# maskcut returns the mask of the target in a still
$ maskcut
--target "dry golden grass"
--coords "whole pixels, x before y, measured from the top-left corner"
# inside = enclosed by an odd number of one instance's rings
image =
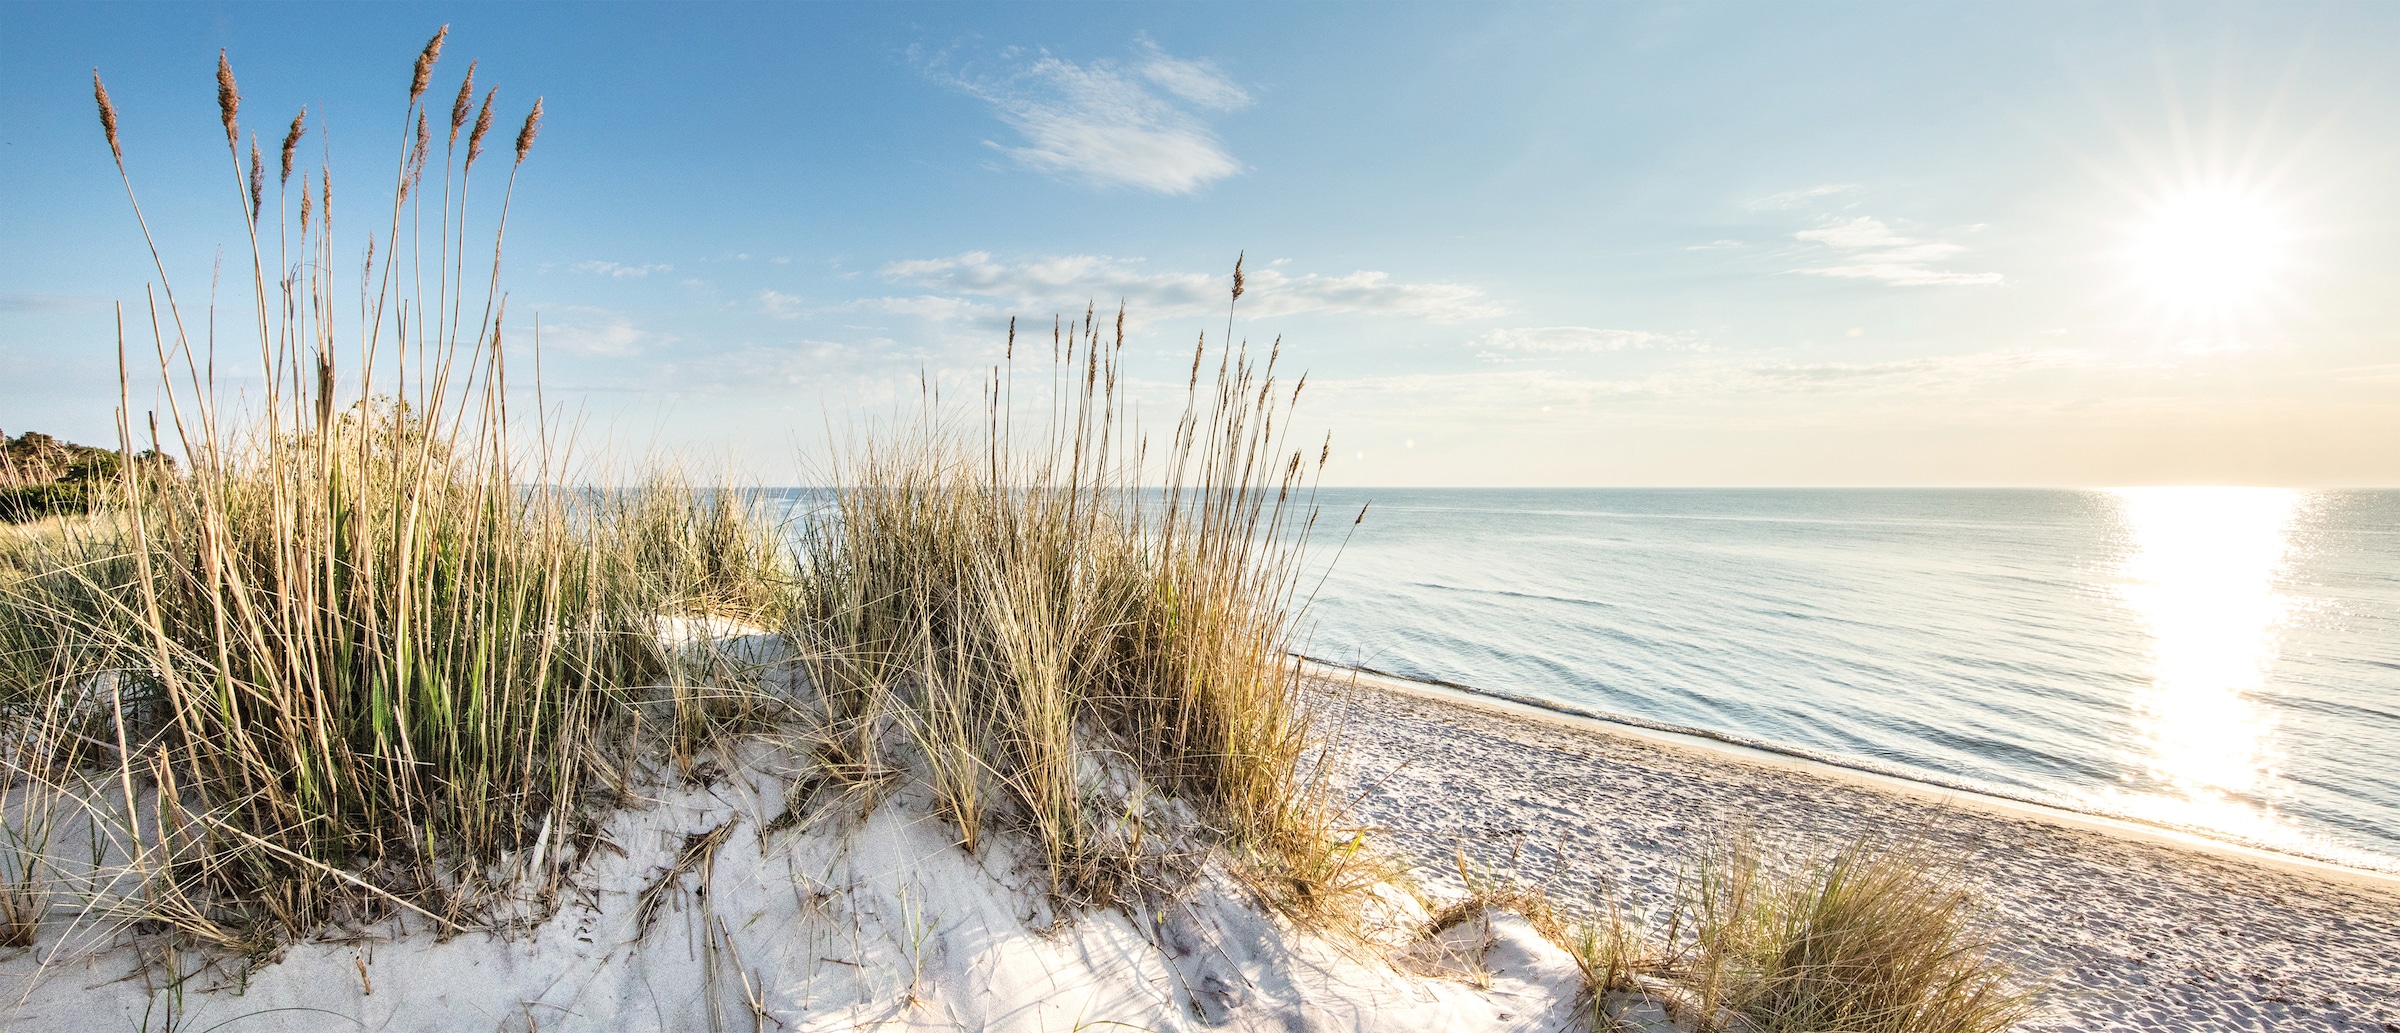
[[[788,538],[758,497],[660,474],[633,491],[575,491],[546,426],[510,423],[499,279],[510,186],[498,198],[490,269],[467,267],[467,181],[494,118],[487,88],[462,157],[446,152],[433,250],[396,231],[427,202],[428,91],[446,30],[417,57],[384,247],[368,239],[364,338],[337,343],[331,177],[303,178],[295,260],[286,262],[283,211],[263,235],[264,158],[242,164],[233,69],[221,53],[217,97],[250,234],[261,394],[247,411],[221,410],[154,245],[161,300],[142,313],[170,433],[188,468],[132,463],[99,515],[0,532],[0,783],[10,807],[0,848],[0,947],[30,940],[53,896],[44,859],[62,805],[84,807],[123,891],[86,906],[171,929],[183,939],[247,952],[329,921],[403,909],[455,930],[510,893],[493,861],[515,851],[571,867],[570,839],[621,799],[628,757],[692,760],[727,732],[774,731],[802,742],[809,768],[791,804],[868,808],[915,779],[970,852],[1001,831],[1037,844],[1059,902],[1122,903],[1228,854],[1276,906],[1338,928],[1394,869],[1345,828],[1324,774],[1336,757],[1289,651],[1316,513],[1312,486],[1329,453],[1287,440],[1300,389],[1242,348],[1195,349],[1183,414],[1156,443],[1131,424],[1121,382],[1125,322],[1061,324],[1043,377],[996,368],[978,408],[954,419],[936,401],[830,460],[828,504]],[[1970,1033],[2007,1028],[2025,1009],[1975,925],[1973,897],[1910,852],[1855,844],[1798,875],[1773,873],[1746,840],[1700,861],[1658,944],[1611,909],[1577,921],[1536,891],[1462,870],[1473,898],[1434,917],[1434,927],[1500,909],[1519,912],[1576,958],[1595,1002],[1658,975],[1693,986],[1705,1017],[1726,1006],[1762,1029]],[[763,627],[785,636],[805,677],[793,686],[660,641],[667,616]],[[115,109],[96,75],[94,102],[132,202]],[[521,166],[541,126],[537,98],[514,142]],[[452,153],[475,85],[466,80],[450,108]],[[284,137],[279,195],[287,186],[303,114]],[[134,451],[130,405],[119,413],[121,447]],[[415,269],[435,270],[432,298],[417,295]]]
[[[828,779],[863,785],[915,768],[970,850],[994,823],[1030,834],[1042,847],[1060,897],[1106,900],[1137,870],[1175,851],[1222,844],[1272,871],[1297,902],[1341,880],[1350,851],[1336,850],[1317,765],[1325,759],[1288,650],[1296,581],[1313,515],[1306,498],[1314,468],[1276,430],[1294,394],[1277,385],[1273,362],[1222,353],[1214,383],[1191,382],[1185,414],[1157,454],[1127,424],[1119,388],[1121,327],[1110,337],[1090,316],[1061,333],[1041,412],[1020,417],[1010,376],[996,372],[971,433],[943,423],[933,410],[903,429],[861,442],[830,471],[837,490],[826,515],[807,528],[793,631],[813,684],[818,763]]]
[[[1736,834],[1714,843],[1695,860],[1685,880],[1660,967],[1694,988],[1700,1017],[1716,1016],[1721,1006],[1745,1017],[1752,1029],[1773,1033],[1836,1029],[1875,1033],[1992,1033],[2014,1027],[2028,1016],[2033,995],[1998,958],[1976,893],[1953,867],[1915,847],[1863,837],[1785,871],[1770,866],[1756,836]]]
[[[0,722],[76,734],[77,753],[37,736],[10,763],[14,784],[77,789],[110,833],[105,859],[136,886],[106,908],[218,946],[247,951],[329,920],[406,909],[455,929],[510,892],[492,862],[515,851],[573,864],[563,841],[618,798],[628,755],[691,759],[724,733],[802,721],[820,777],[858,803],[921,776],[969,850],[997,827],[1033,837],[1062,900],[1105,902],[1227,850],[1295,912],[1318,907],[1365,878],[1355,837],[1337,837],[1317,767],[1327,762],[1287,650],[1315,467],[1283,438],[1297,390],[1239,350],[1220,350],[1216,380],[1202,385],[1197,351],[1186,413],[1155,454],[1127,421],[1119,385],[1123,322],[1058,333],[1038,418],[1014,404],[1024,389],[996,370],[975,437],[942,423],[937,409],[836,459],[833,516],[804,528],[795,551],[754,497],[660,475],[634,491],[575,492],[546,427],[510,423],[499,270],[511,186],[500,193],[488,272],[463,238],[470,171],[494,116],[488,90],[463,156],[435,168],[444,189],[422,190],[432,138],[424,102],[445,36],[438,32],[417,57],[386,234],[367,240],[363,336],[341,342],[329,169],[304,182],[296,235],[281,222],[303,113],[283,138],[277,220],[266,220],[264,152],[241,155],[238,83],[221,53],[217,97],[250,234],[259,393],[240,411],[223,407],[209,385],[217,357],[190,337],[164,263],[146,319],[164,418],[145,428],[186,455],[186,469],[130,469],[97,519],[12,532],[0,555]],[[775,627],[796,643],[808,691],[783,697],[756,672],[661,644],[661,617]],[[0,870],[0,931],[39,913],[39,867]],[[114,108],[97,76],[94,101],[138,218]],[[402,228],[423,214],[443,227],[423,252]],[[522,164],[541,127],[537,98],[514,142]],[[450,109],[452,150],[475,88],[463,81]]]
[[[1955,870],[1909,845],[1859,837],[1829,852],[1778,867],[1757,835],[1737,831],[1720,836],[1690,857],[1663,929],[1652,929],[1613,898],[1582,907],[1558,901],[1542,886],[1473,868],[1461,852],[1455,860],[1467,893],[1435,911],[1418,937],[1420,951],[1446,929],[1506,912],[1523,917],[1538,934],[1566,952],[1579,971],[1588,1022],[1596,1031],[1617,1028],[1622,1011],[1642,994],[1659,998],[1668,1012],[1694,1030],[1795,1033],[1835,1030],[1865,1033],[1994,1033],[2015,1027],[2030,1015],[2035,992],[1997,957],[1978,893]],[[1446,972],[1472,959],[1438,958]]]
[[[725,595],[726,547],[758,552],[730,510],[683,490],[684,507],[714,520],[675,522],[653,492],[621,506],[543,487],[562,478],[546,447],[527,460],[505,415],[496,240],[483,320],[421,326],[397,317],[420,307],[398,265],[418,261],[439,270],[437,291],[465,294],[464,243],[445,234],[432,254],[387,246],[363,301],[376,322],[348,351],[356,379],[338,378],[330,181],[297,238],[303,261],[272,272],[260,245],[266,169],[255,143],[242,176],[238,84],[221,53],[216,92],[251,236],[261,397],[250,411],[223,412],[202,373],[216,360],[193,342],[160,262],[165,301],[146,320],[172,439],[190,461],[184,474],[138,464],[118,483],[105,519],[15,533],[0,566],[0,705],[7,708],[13,807],[78,776],[59,743],[107,743],[107,810],[117,839],[106,851],[141,887],[116,908],[231,947],[306,929],[335,914],[400,906],[455,918],[489,894],[481,862],[577,820],[611,729],[630,723],[623,690],[672,679],[652,624],[657,615]],[[14,867],[0,886],[0,926],[7,926],[36,871]],[[411,216],[409,186],[424,164],[421,136],[396,189],[392,224]],[[96,76],[94,100],[122,172],[116,111]],[[416,65],[412,110],[438,57],[439,34]],[[305,119],[296,116],[284,141],[282,187]],[[12,843],[48,817],[11,814]]]

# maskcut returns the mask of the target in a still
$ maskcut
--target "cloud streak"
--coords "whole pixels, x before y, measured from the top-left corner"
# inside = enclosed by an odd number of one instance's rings
[[[1150,271],[1138,261],[1099,255],[1055,256],[1011,262],[980,251],[942,258],[894,262],[882,268],[884,277],[944,292],[994,298],[1016,307],[1076,308],[1088,301],[1124,300],[1150,315],[1220,310],[1226,302],[1229,278],[1214,273]],[[1452,283],[1413,283],[1397,281],[1384,272],[1362,270],[1342,275],[1290,274],[1272,265],[1247,273],[1243,310],[1254,317],[1307,313],[1364,313],[1419,318],[1443,324],[1497,316],[1506,312],[1477,286]]]
[[[956,85],[991,105],[996,115],[1022,138],[1018,147],[986,141],[1022,166],[1065,179],[1100,187],[1126,187],[1171,195],[1189,194],[1244,170],[1216,135],[1205,116],[1235,112],[1252,104],[1251,94],[1208,61],[1176,58],[1146,39],[1139,41],[1137,58],[1130,64],[1104,60],[1080,64],[1044,53],[1006,75],[994,78],[956,77]]]
[[[1814,206],[1823,199],[1850,193],[1858,189],[1856,184],[1827,184],[1814,187],[1783,192],[1753,199],[1744,205],[1754,211],[1783,210]]]
[[[623,313],[605,309],[581,306],[567,306],[548,310],[552,319],[543,324],[544,346],[575,354],[606,357],[625,357],[639,354],[652,344],[672,340],[640,329]]]
[[[1479,357],[1502,361],[1548,355],[1613,352],[1628,350],[1692,347],[1687,337],[1649,331],[1568,326],[1496,328],[1479,336],[1474,341]]]
[[[646,277],[653,273],[672,272],[675,266],[669,264],[627,265],[615,262],[594,260],[578,263],[570,267],[578,271],[614,278],[637,278]]]
[[[1463,419],[1510,419],[1545,406],[1587,406],[1619,402],[1677,401],[1726,403],[1738,398],[1832,394],[1891,399],[1907,399],[1962,392],[2019,376],[2095,365],[2092,355],[2070,350],[1984,352],[1869,363],[1797,363],[1761,357],[1739,360],[1693,360],[1634,377],[1598,378],[1522,369],[1314,379],[1310,387],[1336,407],[1381,412],[1424,412],[1443,410]]]
[[[23,313],[72,313],[99,310],[108,307],[107,299],[89,296],[21,293],[0,293],[0,312]]]
[[[1815,244],[1832,254],[1828,264],[1796,268],[1788,272],[1819,276],[1870,280],[1894,286],[1992,286],[2002,284],[2004,277],[1998,272],[1966,272],[1937,268],[1968,250],[1960,244],[1902,236],[1878,219],[1862,216],[1795,233],[1795,239]]]

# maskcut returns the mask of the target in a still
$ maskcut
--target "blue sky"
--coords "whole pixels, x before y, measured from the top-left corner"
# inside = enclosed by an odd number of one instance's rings
[[[920,371],[963,387],[999,356],[1006,320],[1128,305],[1137,393],[1162,418],[1198,334],[1222,335],[1225,280],[1237,252],[1250,256],[1237,337],[1284,340],[1286,361],[1312,374],[1301,420],[1335,436],[1329,482],[1355,484],[2400,484],[2400,80],[2400,5],[1865,4],[1375,5],[10,5],[0,14],[0,427],[105,441],[116,392],[110,301],[136,301],[153,275],[93,116],[89,71],[98,66],[122,112],[128,165],[181,292],[201,293],[217,250],[242,240],[211,89],[220,46],[241,78],[246,126],[269,135],[305,103],[331,141],[343,255],[361,251],[375,182],[388,182],[410,61],[434,26],[452,26],[431,96],[448,98],[471,59],[511,125],[538,94],[548,115],[512,208],[506,274],[513,343],[541,316],[547,398],[574,413],[593,452],[668,452],[779,482],[802,478],[829,433],[914,395]],[[247,304],[246,277],[227,277],[219,302]]]

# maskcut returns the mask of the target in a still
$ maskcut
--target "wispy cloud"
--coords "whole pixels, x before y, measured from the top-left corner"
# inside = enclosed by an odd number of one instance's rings
[[[1795,233],[1795,239],[1816,244],[1832,253],[1827,264],[1796,268],[1788,271],[1809,275],[1872,280],[1895,286],[1992,286],[2004,282],[2002,274],[1995,272],[1965,272],[1935,267],[1964,253],[1967,249],[1959,244],[1904,236],[1876,218],[1862,216]]]
[[[0,312],[31,313],[71,313],[104,309],[108,304],[107,299],[91,296],[14,293],[0,293]]]
[[[1523,416],[1533,408],[1672,399],[1729,403],[1738,398],[1771,395],[1835,394],[1888,399],[1911,399],[1963,392],[2021,375],[2095,365],[2094,356],[2073,349],[1984,352],[1869,363],[1803,363],[1765,357],[1738,359],[1695,359],[1633,377],[1605,378],[1520,369],[1313,379],[1310,386],[1338,408],[1410,412],[1449,411],[1454,418],[1505,419]]]
[[[2067,349],[1995,351],[1864,363],[1803,363],[1756,361],[1737,364],[1694,364],[1683,372],[1693,380],[1725,390],[1781,392],[1856,390],[1923,392],[1957,388],[2030,372],[2091,366],[2093,359],[2088,353]]]
[[[1638,349],[1683,348],[1692,346],[1688,337],[1640,330],[1612,329],[1575,326],[1496,328],[1475,338],[1473,343],[1479,350],[1479,357],[1496,360],[1558,354],[1611,352]]]
[[[668,264],[629,265],[614,262],[594,260],[577,263],[571,267],[575,270],[615,278],[633,278],[646,277],[653,273],[671,272],[675,266]]]
[[[913,317],[941,323],[952,323],[993,316],[997,311],[989,305],[967,298],[943,295],[865,297],[825,304],[811,304],[801,296],[765,289],[756,296],[759,309],[775,319],[792,319],[829,313],[862,313]]]
[[[1743,206],[1756,211],[1785,210],[1813,206],[1822,199],[1848,193],[1859,189],[1855,184],[1829,184],[1783,192],[1752,199]]]
[[[769,289],[761,291],[757,299],[762,310],[771,317],[782,319],[793,319],[805,314],[808,308],[802,297]]]
[[[639,329],[626,314],[606,309],[581,306],[566,306],[545,310],[542,328],[544,347],[578,354],[609,357],[621,357],[639,354],[653,344],[665,343],[673,339]]]
[[[1138,43],[1145,56],[1138,66],[1142,76],[1151,83],[1198,107],[1219,112],[1232,112],[1248,106],[1254,101],[1249,93],[1229,78],[1212,61],[1179,59],[1167,54],[1154,42],[1144,37]]]
[[[1143,38],[1131,63],[1102,60],[1079,64],[1042,52],[1000,77],[952,75],[955,84],[992,105],[999,118],[1022,137],[1021,147],[987,142],[1028,168],[1098,186],[1124,186],[1167,194],[1187,194],[1242,171],[1242,164],[1228,153],[1205,117],[1240,110],[1252,102],[1251,94],[1209,61],[1177,58]],[[1021,53],[1004,53],[1005,60],[1021,61]]]
[[[2333,371],[2339,379],[2350,382],[2365,383],[2400,383],[2400,363],[2352,367]]]
[[[1075,308],[1090,300],[1111,301],[1123,299],[1150,315],[1212,310],[1223,306],[1231,283],[1224,274],[1152,271],[1138,261],[1095,255],[1057,256],[1011,262],[994,258],[990,252],[969,252],[957,256],[890,263],[880,271],[888,278],[952,293],[995,298],[1017,307]],[[1249,315],[1264,316],[1310,312],[1386,314],[1447,323],[1505,314],[1480,288],[1460,283],[1402,283],[1379,271],[1358,271],[1342,275],[1290,274],[1271,264],[1248,273],[1243,307]]]
[[[940,295],[922,295],[913,297],[880,297],[855,299],[838,306],[842,311],[865,312],[915,317],[940,322],[952,322],[992,316],[996,311],[990,306],[967,299]]]

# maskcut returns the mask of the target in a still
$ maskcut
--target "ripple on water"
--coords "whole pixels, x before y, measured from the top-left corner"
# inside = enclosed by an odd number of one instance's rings
[[[2400,492],[2177,488],[2112,491],[1886,490],[1398,490],[1325,492],[1330,510],[1375,501],[1310,610],[1310,654],[1401,673],[1490,687],[1656,722],[1696,727],[1955,785],[2195,828],[2215,835],[2372,867],[2400,868],[2400,782],[2363,758],[2400,755]]]

